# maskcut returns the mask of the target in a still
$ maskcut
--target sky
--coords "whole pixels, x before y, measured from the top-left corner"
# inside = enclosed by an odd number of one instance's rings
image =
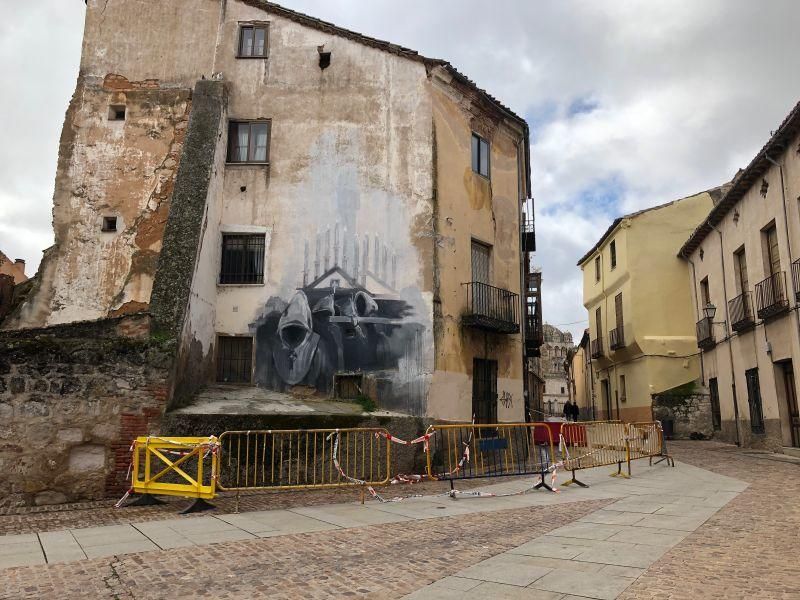
[[[495,0],[492,4],[476,0],[360,0],[284,0],[283,5],[368,35],[410,47],[427,56],[444,58],[527,120],[531,127],[532,185],[536,208],[537,247],[536,263],[543,271],[543,318],[579,338],[588,318],[581,299],[581,275],[575,261],[593,245],[615,216],[682,197],[719,185],[748,163],[800,97],[800,34],[800,3],[795,0]],[[5,17],[0,23],[0,61],[4,66],[4,91],[0,95],[0,246],[10,258],[26,258],[28,274],[35,272],[43,250],[52,243],[51,204],[60,130],[78,71],[84,11],[84,0],[0,0]]]

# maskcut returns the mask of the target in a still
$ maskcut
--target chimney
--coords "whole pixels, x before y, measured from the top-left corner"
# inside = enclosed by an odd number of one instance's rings
[[[14,260],[15,265],[19,266],[23,275],[25,275],[25,260],[20,258],[18,258]]]

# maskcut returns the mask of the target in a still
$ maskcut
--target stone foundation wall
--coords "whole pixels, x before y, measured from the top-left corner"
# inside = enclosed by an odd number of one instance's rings
[[[765,421],[765,433],[761,434],[753,433],[750,424],[750,420],[740,420],[741,447],[781,452],[783,446],[780,420],[776,419],[769,419]],[[715,438],[728,443],[735,444],[737,441],[737,437],[735,421],[731,420],[723,420],[721,424],[721,431],[716,432]]]
[[[158,430],[168,396],[168,374],[172,353],[170,345],[150,338],[148,315],[138,315],[38,329],[0,332],[0,474],[0,506],[46,504],[95,499],[121,494],[125,490],[132,438]]]
[[[705,394],[693,394],[684,396],[653,395],[653,414],[655,419],[663,421],[670,419],[673,423],[673,439],[689,439],[693,433],[698,433],[706,437],[714,437],[711,409],[710,395]]]

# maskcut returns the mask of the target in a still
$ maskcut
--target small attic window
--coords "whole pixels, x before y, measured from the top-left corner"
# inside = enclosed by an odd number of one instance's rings
[[[331,51],[324,51],[324,45],[318,47],[319,59],[319,66],[321,70],[323,70],[330,66],[331,60]]]
[[[109,105],[108,121],[124,121],[126,117],[126,109],[125,105]]]
[[[103,218],[101,231],[106,232],[113,232],[117,231],[117,216],[104,216]]]
[[[761,190],[760,188],[760,193],[762,197],[766,197],[768,192],[769,184],[766,179],[762,179]]]

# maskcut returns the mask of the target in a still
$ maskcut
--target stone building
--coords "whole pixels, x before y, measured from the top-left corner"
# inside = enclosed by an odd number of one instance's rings
[[[583,273],[583,303],[589,314],[590,334],[589,351],[595,396],[595,418],[600,419],[617,419],[625,421],[650,421],[653,417],[653,396],[700,379],[701,371],[697,350],[688,279],[688,265],[675,255],[689,233],[700,223],[724,191],[720,188],[711,190],[616,218],[595,245],[577,262]]]
[[[543,344],[540,349],[541,355],[540,361],[541,367],[541,373],[544,380],[543,405],[542,409],[546,416],[562,416],[564,404],[571,399],[569,370],[568,365],[571,360],[574,349],[572,334],[568,332],[563,332],[549,324],[545,323],[543,327]]]
[[[531,337],[526,326],[528,283],[521,267],[534,247],[527,123],[446,62],[259,0],[183,0],[165,3],[88,0],[79,78],[62,131],[54,197],[55,245],[45,251],[38,276],[1,325],[7,350],[0,354],[0,373],[15,385],[0,387],[0,413],[9,413],[20,431],[34,426],[57,458],[58,468],[92,481],[85,489],[48,477],[47,468],[33,452],[1,491],[25,502],[98,495],[119,488],[131,436],[159,428],[164,412],[191,403],[199,389],[210,383],[264,388],[274,393],[334,396],[370,395],[381,408],[412,416],[459,421],[520,421],[524,410],[524,356]],[[45,368],[40,356],[45,337],[52,361],[83,363]],[[80,417],[58,411],[65,400],[74,397]],[[123,363],[101,368],[106,355]]]
[[[701,362],[703,379],[709,390],[715,435],[725,440],[747,446],[795,452],[800,445],[800,413],[797,400],[798,390],[794,367],[800,360],[800,218],[800,107],[798,103],[745,169],[737,174],[730,188],[680,248],[679,256],[685,261]]]
[[[11,310],[15,293],[15,287],[29,280],[25,273],[25,261],[22,259],[11,260],[0,250],[0,320]]]

